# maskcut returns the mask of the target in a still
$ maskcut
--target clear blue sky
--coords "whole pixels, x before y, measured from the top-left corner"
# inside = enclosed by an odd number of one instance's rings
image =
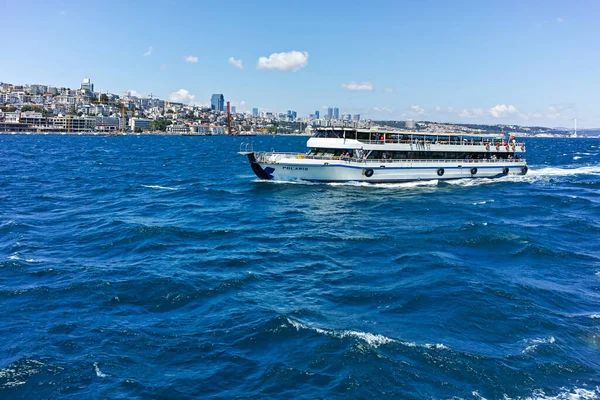
[[[241,110],[257,108],[274,111],[296,110],[303,116],[327,106],[338,106],[341,113],[356,113],[375,119],[403,119],[554,126],[572,126],[572,118],[578,117],[580,127],[600,127],[600,1],[541,0],[537,1],[386,1],[355,2],[345,1],[201,1],[155,2],[105,1],[97,2],[63,1],[0,0],[0,10],[3,17],[3,38],[0,53],[0,81],[22,84],[39,83],[78,88],[81,78],[89,76],[97,88],[120,94],[127,90],[206,105],[212,93],[221,93]],[[270,57],[274,53],[288,53]]]

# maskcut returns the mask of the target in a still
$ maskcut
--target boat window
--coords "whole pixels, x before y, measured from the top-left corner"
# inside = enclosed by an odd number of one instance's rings
[[[369,133],[367,132],[358,132],[357,135],[357,139],[361,141],[368,141],[369,139]]]

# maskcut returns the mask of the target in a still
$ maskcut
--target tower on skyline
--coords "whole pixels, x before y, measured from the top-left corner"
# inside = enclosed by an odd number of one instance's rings
[[[339,108],[335,107],[333,110],[333,119],[337,120],[341,119],[338,117],[340,117],[339,112]]]
[[[213,94],[211,98],[211,110],[223,112],[225,109],[225,105],[224,98],[223,94]]]
[[[93,93],[94,89],[94,86],[90,79],[87,77],[86,77],[82,80],[81,85],[81,90],[84,90],[90,93]]]

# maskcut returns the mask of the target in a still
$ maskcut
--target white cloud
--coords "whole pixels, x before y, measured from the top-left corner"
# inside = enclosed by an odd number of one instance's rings
[[[243,66],[242,60],[237,60],[233,57],[230,57],[228,60],[229,63],[237,68],[241,69],[245,68]]]
[[[564,18],[560,17],[559,17],[555,19],[557,20],[556,21],[559,23],[560,23],[564,22]]]
[[[151,55],[153,51],[153,47],[151,46],[150,46],[147,51],[147,52],[144,53],[144,57],[145,55],[146,57]]]
[[[185,57],[184,60],[189,63],[197,63],[198,61],[198,57],[189,55],[191,56],[189,56]]]
[[[501,105],[499,104],[489,109],[489,113],[495,118],[500,118],[508,116],[514,114],[518,111],[517,108],[512,105],[508,105],[508,106],[503,104]]]
[[[144,96],[140,93],[134,90],[128,90],[127,93],[129,96],[138,97],[142,97]]]
[[[342,83],[341,86],[346,89],[352,91],[372,91],[373,87],[371,83],[369,82],[351,82],[348,84]]]
[[[545,117],[552,120],[557,119],[561,117],[561,113],[560,112],[556,107],[551,106],[547,108],[545,115]]]
[[[390,113],[393,111],[387,107],[372,107],[372,110],[376,112],[381,112]]]
[[[166,64],[162,64],[160,67],[160,70],[166,70],[167,67]]]
[[[459,112],[459,117],[468,118],[474,118],[478,117],[485,116],[487,112],[484,109],[480,108],[474,108],[470,110],[464,109],[460,114]]]
[[[260,57],[257,64],[257,68],[260,69],[287,71],[295,72],[302,68],[306,67],[308,64],[308,60],[309,56],[308,52],[292,51],[290,52],[274,53],[267,57]]]
[[[416,115],[421,115],[425,113],[425,110],[418,105],[411,105],[410,108],[412,112],[418,114]]]
[[[441,107],[439,106],[438,105],[435,109],[436,112],[440,112],[441,111]]]
[[[175,102],[189,104],[193,102],[195,98],[195,96],[190,94],[188,90],[183,89],[179,89],[178,91],[171,93],[170,97],[170,101]]]
[[[248,103],[247,102],[243,100],[242,101],[241,100],[239,104],[240,106],[244,106]]]
[[[395,91],[391,88],[386,88],[383,90],[387,93],[392,93]]]

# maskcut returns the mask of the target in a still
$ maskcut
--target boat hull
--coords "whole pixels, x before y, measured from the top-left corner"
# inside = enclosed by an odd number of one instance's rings
[[[412,162],[408,161],[398,162],[351,162],[347,161],[325,162],[314,160],[283,160],[276,162],[260,162],[249,157],[253,171],[260,179],[271,180],[300,180],[322,182],[345,182],[352,181],[378,183],[382,183],[433,180],[449,180],[469,178],[495,178],[507,175],[525,175],[528,169],[525,162],[517,160],[503,162],[479,160],[470,162],[455,160],[451,162]]]

